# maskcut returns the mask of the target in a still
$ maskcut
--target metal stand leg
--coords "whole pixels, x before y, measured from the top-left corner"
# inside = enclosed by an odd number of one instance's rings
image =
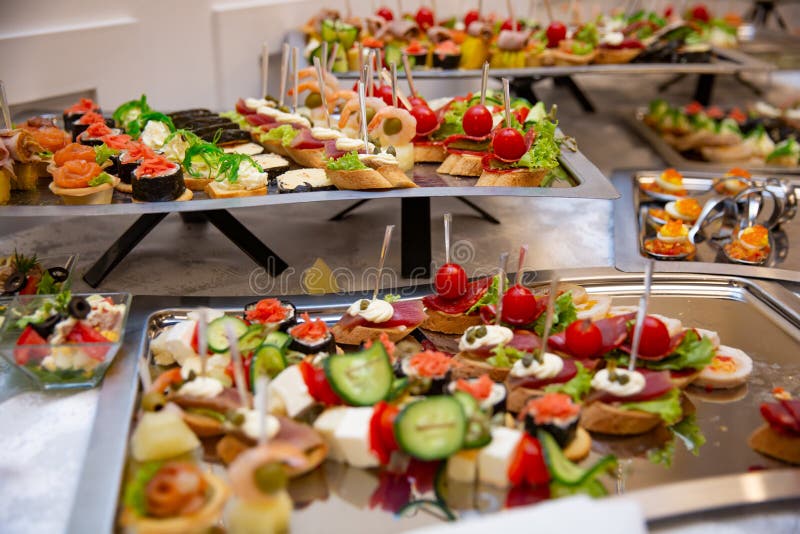
[[[694,99],[702,105],[707,107],[711,102],[714,84],[716,77],[714,74],[699,74],[698,80],[695,92]]]
[[[339,212],[330,218],[329,217],[329,221],[338,221],[342,220],[350,213],[362,205],[369,201],[369,199],[365,199],[356,202],[351,205],[345,209]]]
[[[666,81],[658,85],[656,89],[660,92],[663,92],[669,89],[673,85],[681,81],[686,78],[686,74],[677,74]]]
[[[147,235],[166,217],[169,213],[154,213],[140,216],[90,268],[83,276],[84,281],[93,288],[97,288],[104,279],[141,241]]]
[[[570,90],[573,96],[578,102],[584,111],[588,113],[595,113],[595,108],[587,96],[574,80],[571,76],[558,76],[553,78],[554,83],[558,86],[563,86]]]
[[[537,103],[539,100],[532,85],[539,80],[531,77],[521,77],[519,78],[513,78],[510,82],[510,93],[517,97],[524,98],[533,104]]]
[[[430,209],[430,198],[402,198],[401,203],[401,275],[412,279],[430,276],[431,260],[431,232]]]
[[[288,264],[268,247],[226,210],[212,210],[203,212],[209,221],[255,262],[265,268],[271,276],[277,276],[288,268]]]
[[[757,96],[763,96],[763,90],[751,82],[743,78],[742,73],[737,73],[733,76],[739,83],[747,88],[751,91]]]
[[[454,197],[475,211],[485,220],[493,224],[501,224],[500,221],[488,212],[473,202],[464,197]]]
[[[189,224],[203,224],[209,222],[205,215],[205,212],[201,211],[196,212],[180,212],[180,216],[183,222]]]

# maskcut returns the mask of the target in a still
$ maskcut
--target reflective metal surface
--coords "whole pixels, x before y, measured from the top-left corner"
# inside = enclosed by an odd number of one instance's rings
[[[746,444],[747,435],[761,423],[757,405],[770,397],[770,389],[778,384],[793,392],[800,388],[800,300],[778,284],[727,277],[656,273],[653,284],[652,311],[681,319],[686,326],[699,326],[718,331],[724,343],[746,351],[755,359],[754,374],[747,386],[727,400],[700,390],[687,392],[697,411],[696,419],[707,440],[696,457],[671,433],[628,439],[594,439],[592,459],[613,450],[622,460],[616,483],[607,484],[611,493],[625,493],[641,501],[650,520],[717,508],[725,503],[753,504],[800,497],[800,485],[794,483],[798,471],[791,471],[788,479],[776,472],[746,473],[753,466],[777,468],[784,467],[751,451]],[[112,531],[130,423],[137,391],[136,357],[145,350],[147,340],[163,322],[199,305],[238,311],[253,298],[202,298],[136,297],[131,312],[125,346],[104,382],[91,441],[68,532]],[[434,513],[419,512],[413,518],[397,520],[392,514],[370,506],[371,496],[383,486],[377,473],[329,463],[316,474],[293,485],[292,494],[308,505],[294,512],[292,526],[298,532],[310,531],[324,522],[331,532],[394,532],[437,521]],[[558,272],[563,281],[579,283],[591,293],[612,295],[616,304],[634,304],[643,290],[641,275],[619,273],[611,268]],[[448,505],[462,515],[495,511],[502,507],[508,493],[493,488],[449,485]],[[313,314],[333,321],[358,295],[335,295],[323,297],[301,296],[288,298]],[[524,281],[529,284],[546,283],[552,272],[525,273]],[[429,286],[391,290],[408,298],[427,294]],[[671,468],[647,460],[648,453],[671,458]],[[710,488],[725,488],[718,497],[705,494]],[[665,486],[690,481],[689,485]]]
[[[698,243],[696,256],[693,260],[679,261],[658,261],[656,269],[663,272],[685,272],[722,274],[770,279],[800,283],[800,221],[796,218],[773,229],[774,246],[771,256],[765,265],[749,265],[728,263],[721,249],[721,243],[708,238],[719,230],[719,225],[707,228],[705,241]],[[642,193],[636,185],[638,179],[651,182],[660,171],[641,171],[619,170],[612,173],[612,182],[622,195],[622,199],[614,203],[614,229],[615,263],[617,268],[629,272],[642,272],[647,257],[640,246],[642,239],[654,236],[657,231],[648,220],[648,208],[651,204],[651,199]],[[685,187],[691,194],[696,195],[701,204],[708,199],[717,196],[711,189],[712,180],[720,174],[696,172],[683,172]],[[797,189],[800,184],[800,178],[786,176],[787,181]],[[764,177],[755,176],[758,181]]]

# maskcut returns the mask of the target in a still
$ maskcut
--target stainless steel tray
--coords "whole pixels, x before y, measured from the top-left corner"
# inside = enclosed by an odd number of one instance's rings
[[[794,219],[788,223],[781,226],[775,234],[779,239],[779,244],[773,252],[774,262],[769,266],[751,266],[727,263],[707,241],[697,246],[697,259],[690,261],[657,261],[656,270],[666,272],[685,272],[719,274],[761,278],[800,283],[800,220]],[[646,228],[646,223],[640,215],[645,203],[651,202],[640,195],[636,177],[652,176],[660,171],[641,171],[617,170],[612,173],[612,181],[623,197],[614,204],[614,234],[615,264],[618,269],[629,272],[642,272],[646,261],[649,257],[640,248],[642,234],[654,235],[655,230]],[[704,191],[709,188],[711,179],[720,176],[711,173],[683,172],[687,189],[694,191]],[[800,177],[786,178],[795,184],[795,189],[800,186]],[[701,203],[711,193],[706,193],[698,197]]]
[[[627,458],[619,451],[637,451],[637,443],[595,439],[593,449],[602,453],[613,448],[623,459],[615,489],[640,501],[650,522],[731,506],[760,504],[787,499],[800,500],[798,473],[751,451],[746,444],[746,436],[761,423],[757,404],[769,398],[773,384],[795,391],[800,387],[800,361],[795,357],[800,344],[800,301],[778,284],[739,278],[658,273],[654,279],[652,305],[654,311],[678,317],[686,323],[717,330],[725,343],[744,349],[755,359],[755,372],[742,399],[723,404],[701,399],[702,391],[689,393],[697,409],[697,419],[708,441],[696,458],[677,442],[671,470],[640,457]],[[199,305],[238,311],[252,298],[193,298],[137,297],[131,310],[126,348],[109,372],[102,390],[88,453],[74,503],[68,532],[113,531],[129,428],[137,394],[136,356],[147,349],[149,339],[165,321]],[[377,473],[328,464],[303,488],[320,499],[295,512],[292,525],[297,532],[311,531],[324,522],[330,532],[394,532],[438,521],[435,516],[421,513],[398,521],[389,513],[366,507],[378,483]],[[559,273],[564,280],[582,284],[591,293],[612,294],[619,303],[634,303],[643,289],[641,275],[623,274],[609,268]],[[451,486],[450,498],[453,509],[478,508],[482,513],[499,509],[505,499],[505,492],[481,488]],[[321,298],[308,296],[289,297],[299,308],[332,321],[357,295],[339,295]],[[546,283],[552,273],[526,273],[526,283]],[[428,287],[399,289],[407,298],[428,293]],[[713,499],[703,493],[710,488],[724,488],[724,498]],[[769,466],[776,470],[746,473],[751,466]]]
[[[61,204],[61,199],[48,189],[49,180],[40,179],[38,191],[26,192],[12,192],[10,205],[0,206],[0,217],[44,216],[109,215],[199,211],[324,201],[394,198],[469,196],[515,196],[610,199],[618,198],[618,194],[598,168],[579,151],[572,151],[564,145],[559,159],[569,178],[570,183],[556,182],[553,187],[541,188],[501,187],[474,187],[477,178],[469,178],[441,175],[436,172],[438,164],[417,164],[414,169],[414,181],[421,187],[408,189],[397,189],[385,191],[346,191],[342,190],[278,194],[275,186],[271,186],[269,194],[262,196],[225,199],[208,199],[203,192],[195,193],[195,200],[181,202],[133,203],[130,196],[115,192],[111,205],[67,206]]]
[[[643,118],[646,113],[646,108],[640,108],[632,112],[623,113],[623,118],[631,128],[635,132],[646,141],[657,154],[670,166],[685,170],[702,171],[719,171],[723,172],[735,166],[745,168],[754,173],[764,174],[795,175],[800,174],[800,167],[789,167],[758,165],[752,165],[745,163],[730,164],[709,162],[687,158],[670,145],[654,130],[644,123]]]

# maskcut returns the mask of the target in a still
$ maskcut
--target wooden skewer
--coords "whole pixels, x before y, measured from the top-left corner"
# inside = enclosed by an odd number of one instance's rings
[[[332,48],[331,54],[330,54],[328,63],[327,64],[327,72],[333,72],[337,58],[338,53],[339,49],[339,43],[334,41]]]
[[[515,18],[514,13],[512,2],[512,0],[506,0],[506,5],[509,16],[512,22],[512,28],[515,32],[518,28],[517,22]]]
[[[323,41],[321,45],[320,61],[322,66],[323,70],[327,71],[328,57],[329,47],[327,41]]]
[[[482,75],[481,82],[480,105],[485,106],[485,100],[488,83],[489,63],[488,61],[484,62]]]
[[[543,332],[542,339],[541,354],[547,353],[547,345],[550,332],[552,328],[555,305],[559,280],[558,276],[554,276],[551,281],[546,314],[545,325]]]
[[[407,109],[411,110],[411,103],[399,88],[397,90],[397,96],[400,101]],[[391,84],[391,76],[388,71],[384,68],[381,72],[381,77],[384,83]]]
[[[554,22],[556,20],[553,14],[552,7],[550,1],[551,0],[543,0],[548,17],[550,23]]]
[[[288,43],[284,43],[282,49],[281,72],[280,85],[279,106],[283,107],[285,99],[290,54],[290,46]]]
[[[507,269],[508,252],[504,252],[500,254],[498,278],[498,300],[495,311],[496,313],[495,321],[496,325],[500,326],[502,321],[502,303],[505,290],[506,271]]]
[[[361,135],[364,146],[365,153],[368,153],[368,146],[369,148],[366,116],[365,93],[365,87],[363,82],[359,81],[358,88],[359,108],[361,123]]]
[[[261,64],[261,97],[263,98],[267,96],[268,92],[268,81],[269,59],[269,49],[268,45],[265,41],[262,45]]]
[[[269,378],[265,375],[259,375],[256,380],[255,388],[256,398],[255,403],[259,419],[259,432],[258,445],[265,445],[268,441],[266,429],[267,431],[268,399],[268,394]]]
[[[0,82],[0,112],[2,115],[3,124],[1,129],[12,129],[12,122],[8,102],[6,93],[5,84],[1,79]]]
[[[393,107],[397,107],[398,100],[397,99],[397,67],[395,62],[392,62],[390,66],[391,66],[391,79],[392,99],[392,103]]]
[[[328,128],[332,127],[330,112],[327,101],[325,80],[324,79],[324,70],[322,67],[319,57],[314,57],[313,59],[320,89],[320,97],[326,122]]]
[[[385,231],[384,239],[382,245],[379,261],[377,273],[378,278],[373,293],[372,299],[376,301],[381,284],[381,278],[389,245],[394,227],[394,225],[387,225]]]
[[[444,214],[444,228],[445,250],[445,263],[448,264],[451,262],[450,250],[451,232],[452,216],[449,212]]]
[[[200,308],[197,312],[198,319],[197,322],[198,353],[201,365],[201,376],[206,376],[207,372],[207,336],[206,332],[207,324],[207,314],[205,308]]]
[[[510,95],[509,78],[502,78],[503,87],[504,93],[504,101],[505,115],[506,127],[512,127],[511,116]]]
[[[292,68],[294,81],[293,86],[294,86],[293,95],[293,112],[296,113],[298,108],[298,102],[299,94],[298,96],[299,78],[299,51],[297,47],[293,47],[292,52]]]
[[[402,57],[403,64],[409,89],[411,96],[416,98],[417,94],[409,61],[408,56],[404,51]]]
[[[525,258],[527,254],[528,250],[528,245],[524,243],[520,248],[517,271],[515,279],[515,285],[520,285],[522,280],[523,269]]]

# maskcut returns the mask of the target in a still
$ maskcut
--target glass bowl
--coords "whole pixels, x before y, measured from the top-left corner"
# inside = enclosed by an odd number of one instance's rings
[[[21,295],[14,298],[8,306],[0,332],[0,355],[32,379],[39,388],[46,390],[56,390],[86,388],[94,387],[99,384],[122,344],[131,300],[131,293],[102,293],[96,294],[109,300],[114,305],[124,304],[125,308],[110,331],[104,332],[113,339],[106,342],[56,343],[35,344],[18,342],[25,329],[18,324],[21,318],[32,314],[43,306],[53,305],[57,298],[53,295]],[[89,297],[93,294],[77,294],[72,296]]]

